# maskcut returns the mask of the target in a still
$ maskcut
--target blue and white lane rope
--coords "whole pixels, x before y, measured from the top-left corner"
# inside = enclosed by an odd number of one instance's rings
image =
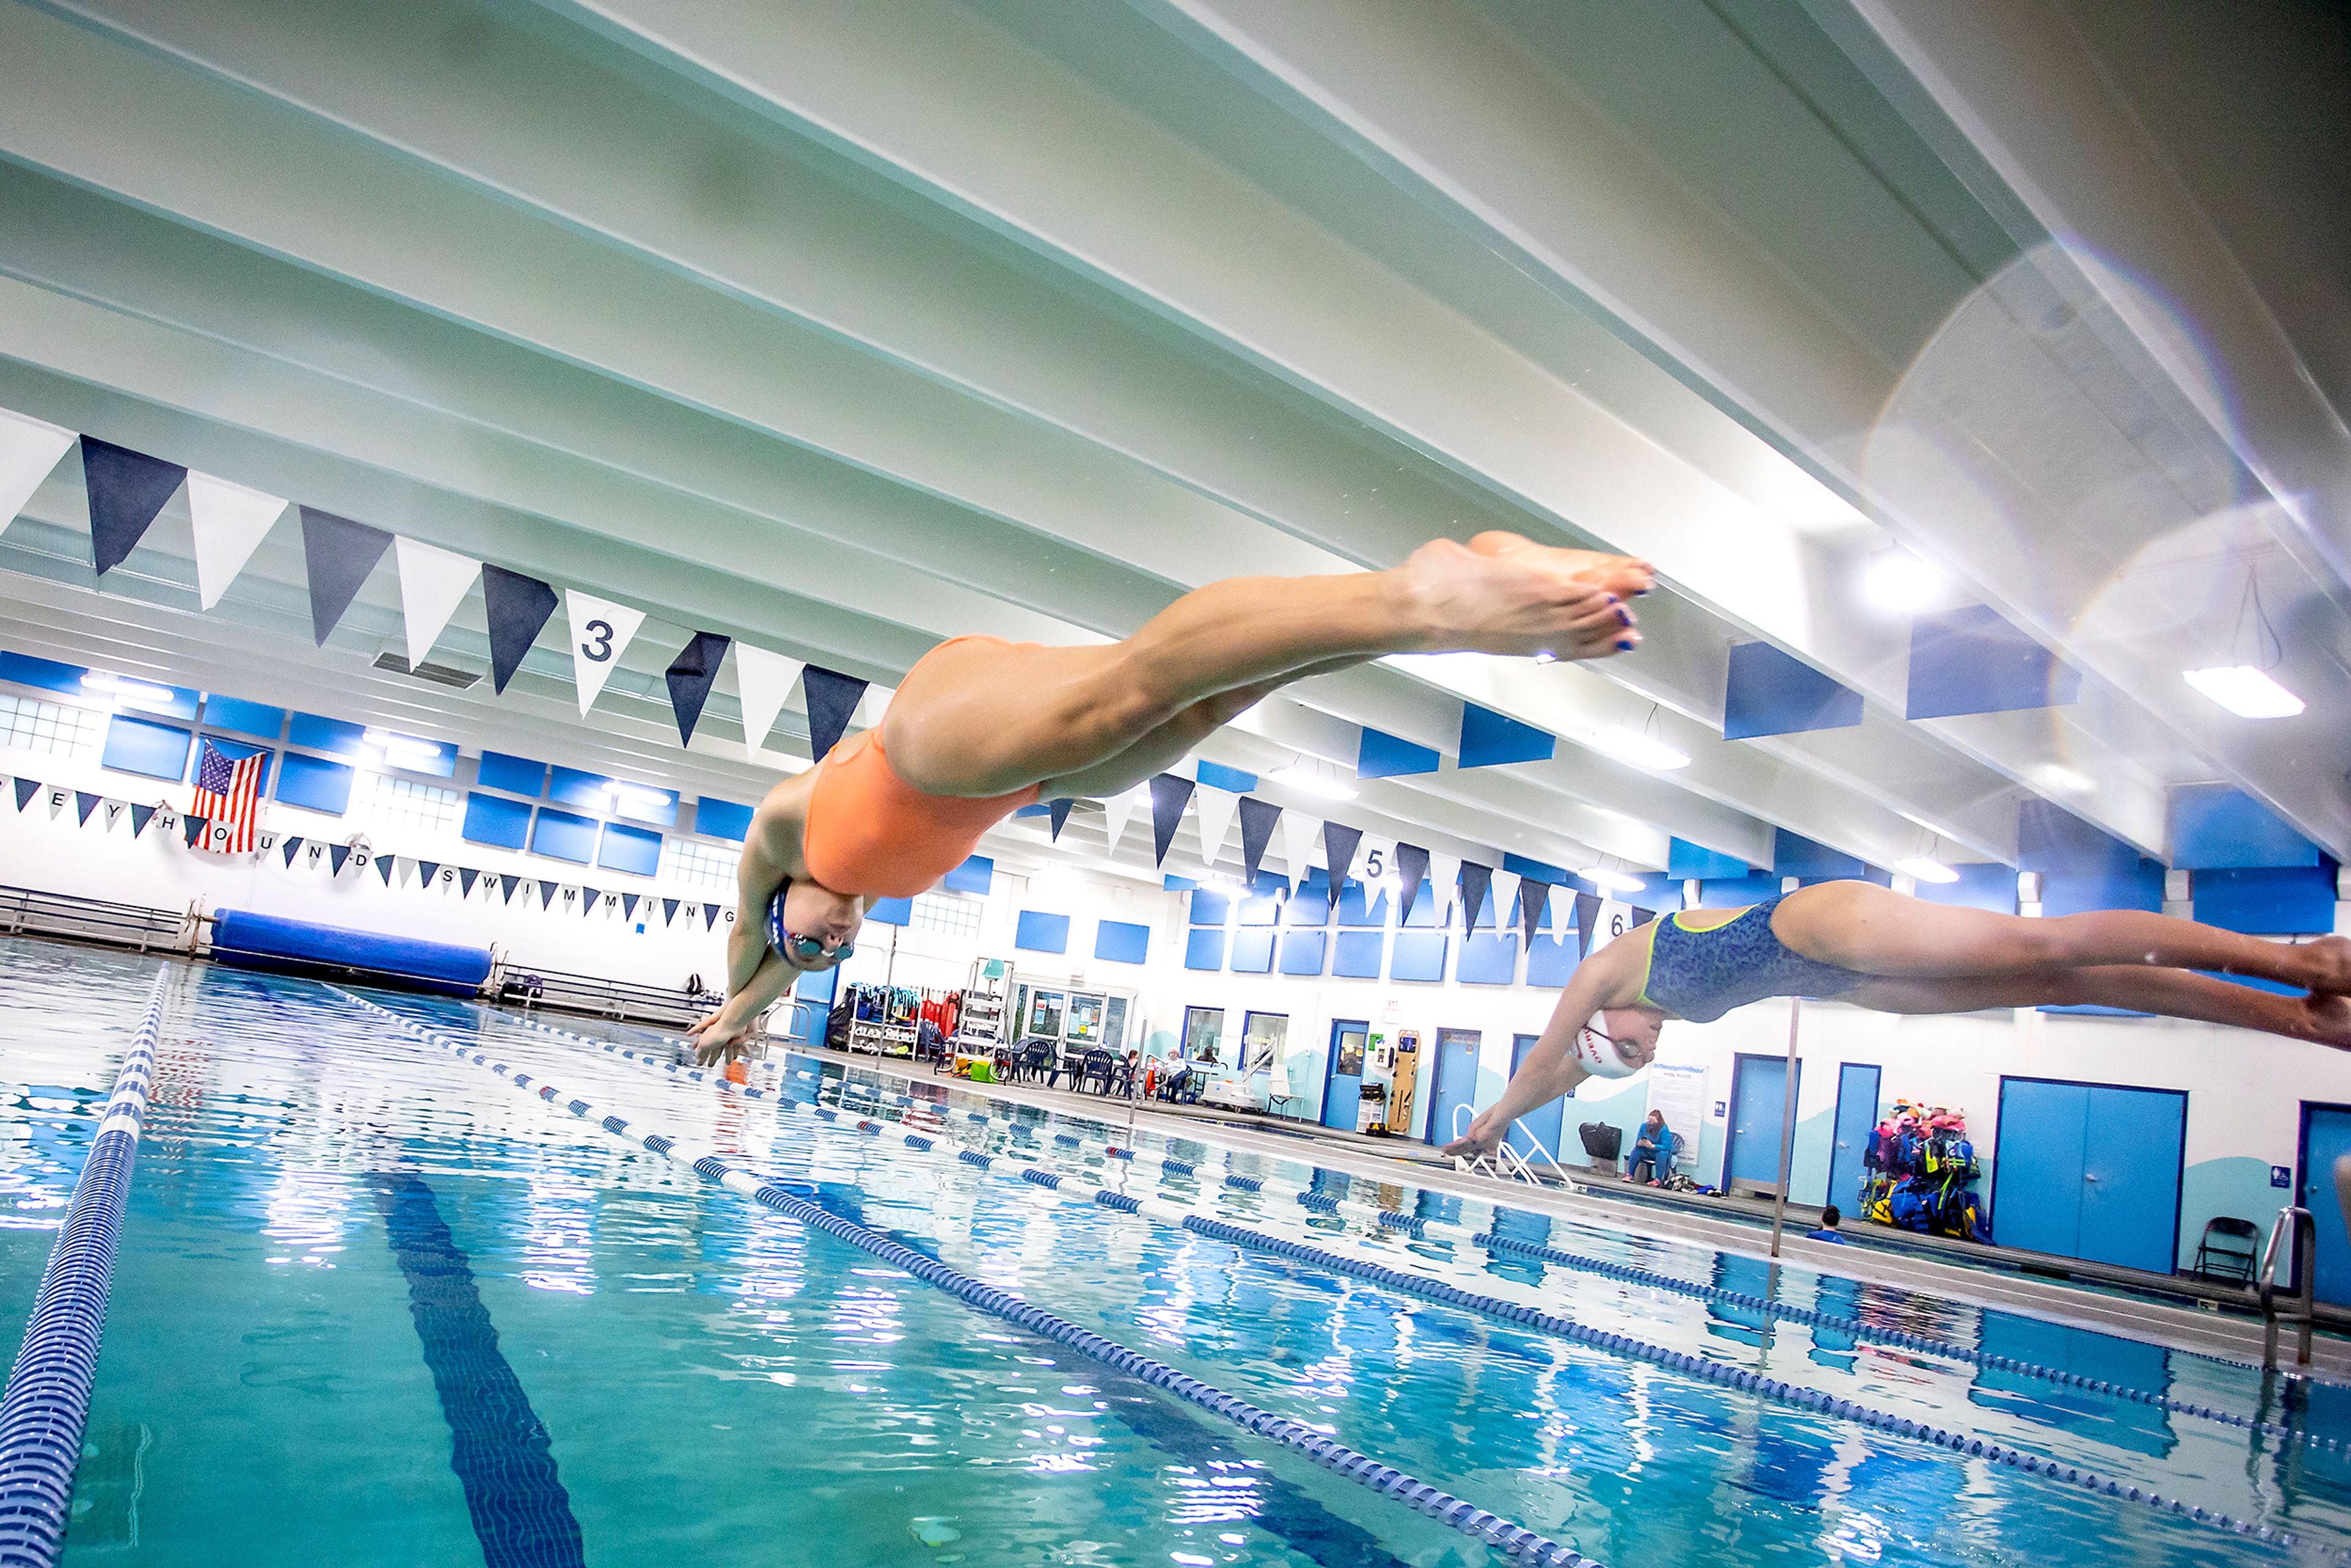
[[[154,1063],[169,970],[162,966],[78,1176],[68,1211],[49,1259],[20,1350],[0,1401],[0,1568],[52,1568],[62,1548],[107,1311],[114,1258]]]
[[[1047,1189],[1064,1200],[1090,1204],[1152,1219],[1238,1247],[1251,1247],[1349,1274],[1389,1289],[1492,1317],[1614,1354],[1641,1360],[1711,1383],[1929,1444],[1960,1457],[1978,1458],[2283,1547],[2300,1543],[2294,1535],[2031,1454],[1997,1441],[1903,1416],[1711,1360],[1592,1328],[1527,1304],[1512,1302],[1361,1258],[1266,1235],[1168,1203],[1082,1186],[1063,1175],[1035,1166],[1017,1166],[996,1156],[959,1148],[958,1161]],[[729,1092],[812,1109],[820,1119],[837,1122],[853,1114],[748,1086],[587,1037],[570,1036],[682,1078],[717,1084]],[[887,1129],[870,1118],[856,1115],[852,1124],[861,1133],[877,1136]],[[904,1143],[922,1152],[935,1148],[935,1139],[906,1132]],[[1309,1207],[1336,1206],[1341,1201],[1304,1193]],[[1430,1223],[1395,1216],[1414,1226]]]
[[[1333,1216],[1353,1216],[1391,1231],[1524,1257],[1610,1279],[1872,1341],[1916,1354],[1945,1358],[2253,1432],[2339,1454],[2346,1443],[2297,1428],[1919,1334],[1909,1333],[1631,1266],[1577,1255],[1447,1221],[1390,1210],[1302,1187],[1292,1195],[1301,1206]],[[776,1089],[763,1091],[604,1040],[528,1019],[533,1029],[658,1068],[688,1081],[718,1082],[730,1091],[789,1104],[812,1104],[820,1117],[829,1113],[820,1102],[801,1102]],[[1198,1176],[1201,1166],[1172,1156],[1151,1158],[1128,1148],[1097,1142],[1092,1151],[1176,1176]],[[859,1084],[858,1090],[904,1109],[936,1107],[935,1103]],[[1262,1191],[1280,1178],[1225,1175],[1224,1186],[1249,1191]],[[963,1113],[969,1123],[1034,1131],[1009,1118]],[[1144,1211],[1165,1222],[1179,1223],[1188,1211],[1165,1205]],[[1088,1141],[1060,1132],[1054,1143],[1084,1150]],[[957,1120],[941,1109],[942,1132],[953,1131]]]
[[[1266,1411],[1000,1290],[995,1289],[720,1158],[716,1153],[693,1154],[685,1142],[632,1127],[631,1124],[529,1074],[516,1072],[478,1048],[449,1038],[339,988],[337,994],[383,1017],[414,1037],[495,1073],[547,1103],[694,1170],[695,1174],[799,1222],[820,1229],[1016,1326],[1053,1341],[1283,1445],[1381,1495],[1394,1499],[1484,1544],[1544,1568],[1602,1568],[1595,1561],[1350,1448],[1306,1425]]]

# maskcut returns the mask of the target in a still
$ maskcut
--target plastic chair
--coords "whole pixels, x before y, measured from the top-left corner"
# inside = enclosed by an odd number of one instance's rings
[[[2253,1280],[2261,1231],[2252,1220],[2220,1216],[2209,1221],[2202,1235],[2190,1272],[2203,1278],[2251,1285]]]

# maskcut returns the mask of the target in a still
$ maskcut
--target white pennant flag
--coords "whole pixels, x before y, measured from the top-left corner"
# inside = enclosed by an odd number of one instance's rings
[[[1491,873],[1490,892],[1493,925],[1498,933],[1508,934],[1518,929],[1516,898],[1521,880],[1517,874],[1497,868]]]
[[[123,818],[128,809],[128,802],[110,798],[103,800],[100,808],[104,817],[104,828],[110,831]]]
[[[1131,791],[1104,799],[1102,802],[1108,819],[1106,853],[1114,852],[1126,826],[1137,810],[1143,797],[1138,791]]]
[[[1448,911],[1458,902],[1458,884],[1461,862],[1459,856],[1431,851],[1429,864],[1429,875],[1435,898],[1435,913],[1440,926],[1446,924]]]
[[[193,470],[186,476],[200,603],[204,610],[213,610],[269,530],[290,507],[289,501]]]
[[[64,810],[72,793],[69,789],[52,788],[47,793],[47,802],[49,816],[53,820]]]
[[[895,697],[897,688],[875,684],[868,686],[852,716],[852,726],[860,729],[876,727],[881,724],[891,701]]]
[[[1194,799],[1201,841],[1201,858],[1204,864],[1213,870],[1237,816],[1239,797],[1226,790],[1202,786],[1196,789]]]
[[[397,855],[394,859],[394,880],[397,886],[406,888],[414,879],[418,864],[413,858]]]
[[[394,538],[406,645],[411,671],[422,664],[481,574],[481,561],[403,537]]]
[[[78,439],[75,432],[0,409],[0,532],[5,529]]]
[[[1310,868],[1311,852],[1322,843],[1322,822],[1293,808],[1284,810],[1279,824],[1282,835],[1283,850],[1290,883],[1294,887],[1304,880]]]
[[[739,700],[743,714],[747,750],[753,761],[784,706],[805,664],[803,661],[768,651],[738,640],[733,645]]]
[[[570,628],[580,712],[585,716],[645,618],[645,612],[567,589],[565,596]]]

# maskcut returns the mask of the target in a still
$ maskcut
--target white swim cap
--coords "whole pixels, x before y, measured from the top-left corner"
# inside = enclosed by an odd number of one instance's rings
[[[1574,1059],[1593,1078],[1614,1079],[1629,1077],[1646,1064],[1626,1061],[1617,1043],[1602,1034],[1588,1022],[1575,1032],[1573,1050]]]

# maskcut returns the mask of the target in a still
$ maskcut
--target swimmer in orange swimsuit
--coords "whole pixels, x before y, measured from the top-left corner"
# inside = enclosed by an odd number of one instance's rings
[[[1284,684],[1400,653],[1470,652],[1583,661],[1631,650],[1640,640],[1628,601],[1651,588],[1650,568],[1627,558],[1545,547],[1510,533],[1483,533],[1467,543],[1434,539],[1394,569],[1329,577],[1228,579],[1186,594],[1122,643],[1058,648],[964,636],[937,646],[909,672],[879,726],[836,747],[818,767],[778,784],[755,813],[740,861],[738,916],[729,938],[727,1002],[691,1030],[703,1062],[738,1055],[758,1015],[804,971],[831,967],[851,951],[868,898],[920,894],[968,857],[988,826],[1040,798],[1117,795],[1175,764],[1215,730]]]

